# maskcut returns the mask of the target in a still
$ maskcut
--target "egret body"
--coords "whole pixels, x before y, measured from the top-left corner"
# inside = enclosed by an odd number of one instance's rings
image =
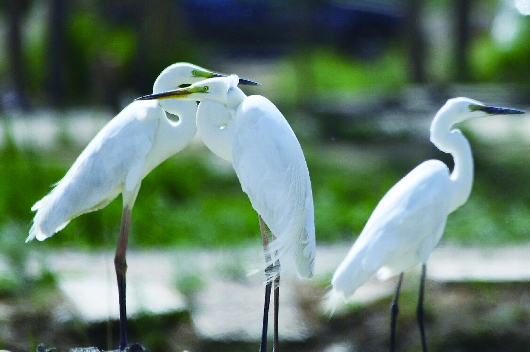
[[[131,214],[143,178],[163,161],[186,147],[196,134],[196,119],[197,105],[195,101],[172,100],[162,101],[134,101],[109,122],[91,141],[79,156],[63,178],[58,182],[50,193],[33,205],[32,210],[36,212],[26,243],[35,238],[41,241],[52,236],[66,226],[69,221],[82,214],[103,208],[121,193],[123,200],[123,213],[115,259],[115,265],[118,283],[120,306],[120,349],[127,348],[125,290],[126,252]],[[190,84],[208,78],[222,75],[188,63],[177,63],[166,68],[155,81],[153,91],[158,92],[174,89],[183,84]],[[167,118],[166,111],[178,116],[179,120],[175,122]]]
[[[454,160],[454,168],[452,173],[444,163],[438,160],[428,160],[419,165],[392,187],[381,200],[367,222],[363,230],[345,258],[334,273],[330,298],[333,303],[337,297],[348,298],[370,277],[376,272],[379,279],[385,280],[396,275],[400,275],[392,307],[391,332],[391,350],[395,349],[395,326],[398,310],[398,297],[404,272],[418,264],[422,264],[422,272],[420,284],[420,293],[417,314],[422,341],[423,350],[427,350],[423,320],[423,299],[426,264],[430,254],[442,236],[448,215],[466,202],[470,195],[473,182],[473,159],[469,143],[459,129],[451,129],[453,125],[475,117],[504,114],[519,114],[524,112],[520,110],[494,107],[466,98],[456,98],[448,101],[438,112],[432,122],[430,130],[431,142],[440,150],[453,156]]]
[[[313,274],[315,255],[315,234],[313,200],[308,168],[300,145],[294,133],[282,114],[269,100],[261,96],[246,96],[237,86],[238,76],[232,75],[231,77],[210,79],[199,82],[189,87],[163,93],[145,96],[138,99],[159,99],[163,100],[171,98],[197,100],[201,102],[197,114],[198,131],[207,146],[216,154],[232,164],[243,190],[248,196],[253,207],[259,215],[263,242],[268,267],[261,351],[265,352],[268,309],[271,281],[275,282],[275,294],[274,351],[278,348],[278,334],[279,262],[294,262],[295,271],[300,278],[310,278]],[[269,241],[264,224],[272,231],[272,241]]]

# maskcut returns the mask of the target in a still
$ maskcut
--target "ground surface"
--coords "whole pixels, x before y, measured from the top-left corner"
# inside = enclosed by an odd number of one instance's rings
[[[158,280],[184,299],[178,305],[170,296],[168,306],[154,314],[146,310],[131,311],[129,334],[130,342],[140,342],[152,351],[257,351],[259,338],[263,287],[259,275],[246,276],[245,270],[227,266],[227,257],[218,252],[171,253],[161,251],[132,253],[129,267],[131,287],[135,288],[135,281],[151,276],[154,270],[159,271]],[[432,351],[527,351],[530,344],[530,260],[526,255],[530,247],[520,246],[493,250],[441,248],[432,254],[426,298],[428,344]],[[74,347],[96,346],[102,349],[115,349],[118,331],[112,308],[106,319],[94,318],[96,308],[89,314],[78,308],[86,298],[72,296],[64,282],[72,282],[77,276],[81,282],[90,283],[85,289],[94,298],[112,300],[109,294],[115,287],[111,274],[106,288],[73,273],[83,271],[104,270],[107,255],[58,252],[46,261],[50,268],[57,273],[57,289],[50,288],[36,292],[29,291],[0,299],[0,347],[12,351],[34,350],[40,342],[64,351]],[[282,287],[281,310],[281,343],[284,351],[325,351],[329,352],[384,351],[388,346],[389,306],[395,282],[370,281],[358,291],[352,304],[338,309],[333,317],[328,316],[321,306],[332,270],[345,253],[345,247],[320,248],[317,275],[313,281],[299,282],[286,278]],[[401,312],[398,321],[399,351],[419,350],[419,337],[415,315],[417,295],[418,271],[412,271],[405,276],[405,285],[401,300]],[[200,273],[201,283],[188,274],[184,283],[176,279],[182,268],[174,264],[179,256]],[[141,301],[131,296],[131,307]],[[159,308],[165,305],[161,296],[157,303]],[[150,296],[149,301],[158,300]]]

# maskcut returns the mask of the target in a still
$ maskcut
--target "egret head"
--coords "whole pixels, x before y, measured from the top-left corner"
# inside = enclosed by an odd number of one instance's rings
[[[204,80],[193,84],[189,86],[172,90],[148,95],[137,98],[136,100],[147,100],[156,99],[160,100],[165,99],[180,99],[201,101],[207,99],[218,101],[228,106],[232,105],[232,93],[242,92],[237,88],[237,85],[240,80],[237,75],[231,75],[226,77],[217,77]]]
[[[491,106],[487,105],[475,100],[463,97],[459,97],[457,98],[449,99],[445,105],[440,110],[437,115],[437,117],[445,116],[449,117],[448,121],[451,125],[475,117],[484,117],[494,115],[523,114],[525,113],[523,110]]]
[[[182,62],[171,65],[162,71],[155,81],[153,88],[153,93],[157,93],[164,92],[180,88],[186,87],[192,84],[206,79],[218,77],[227,77],[228,75],[222,73],[214,72],[196,65]],[[259,85],[259,83],[247,79],[241,78],[239,80],[239,84],[250,85]]]

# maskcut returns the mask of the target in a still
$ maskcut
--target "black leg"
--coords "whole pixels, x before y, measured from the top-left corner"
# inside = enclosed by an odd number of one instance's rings
[[[397,317],[399,312],[398,301],[400,293],[403,277],[403,273],[401,273],[399,277],[398,282],[393,300],[391,306],[391,328],[390,347],[390,351],[393,352],[395,351],[395,347],[396,327]]]
[[[272,282],[268,281],[265,287],[265,299],[263,313],[263,319],[262,332],[260,348],[259,352],[266,352],[267,348],[267,342],[268,320],[268,316],[270,303],[270,299],[272,284]]]
[[[126,273],[127,269],[126,256],[126,252],[128,240],[128,235],[130,224],[131,212],[128,207],[124,207],[122,217],[122,222],[120,228],[120,232],[114,261],[118,287],[120,314],[120,340],[119,349],[124,351],[127,346],[127,325],[126,302]]]
[[[279,298],[280,276],[280,263],[278,259],[275,264],[276,276],[274,282],[274,329],[273,348],[273,352],[279,352],[278,341],[278,333],[279,311]]]
[[[422,264],[422,269],[420,283],[420,288],[418,301],[417,312],[417,319],[419,327],[421,339],[422,347],[422,351],[425,352],[427,351],[426,337],[425,333],[424,316],[424,310],[423,306],[424,296],[424,291],[426,271],[426,264]]]
[[[272,287],[272,282],[270,279],[272,274],[274,270],[274,267],[271,263],[265,270],[266,282],[263,315],[263,320],[261,341],[260,348],[259,352],[266,352],[267,348],[268,317],[270,304],[270,299]],[[259,217],[260,231],[261,233],[266,262],[270,262],[270,255],[268,251],[268,244],[269,242],[267,232],[266,225],[260,215]]]
[[[120,331],[120,342],[119,347],[120,351],[125,349],[127,346],[127,325],[126,302],[126,297],[125,293],[126,289],[126,277],[125,273],[117,273],[117,277],[119,296],[120,321],[119,327]]]

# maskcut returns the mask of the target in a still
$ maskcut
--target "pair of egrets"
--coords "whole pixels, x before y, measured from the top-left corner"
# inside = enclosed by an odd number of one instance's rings
[[[120,349],[127,347],[125,297],[126,250],[131,211],[143,178],[160,163],[186,146],[198,131],[207,147],[220,157],[231,162],[242,187],[258,214],[265,256],[267,278],[261,347],[262,352],[266,349],[269,301],[274,282],[274,350],[278,351],[278,310],[280,261],[287,260],[294,262],[298,277],[308,278],[313,275],[316,245],[315,238],[313,200],[309,174],[303,153],[296,136],[279,110],[266,98],[259,96],[247,96],[237,86],[254,82],[233,76],[225,76],[184,62],[167,67],[155,81],[153,94],[142,97],[128,106],[104,127],[85,149],[65,176],[48,195],[31,208],[37,211],[28,239],[45,239],[61,229],[75,216],[102,208],[122,192],[123,198],[123,213],[115,259],[120,301]],[[395,345],[395,322],[397,315],[397,303],[403,272],[419,263],[423,264],[418,315],[423,348],[426,349],[423,315],[423,296],[426,261],[442,235],[447,215],[463,204],[469,196],[473,180],[473,164],[470,145],[460,131],[452,129],[452,125],[470,118],[498,114],[519,114],[521,110],[491,107],[467,98],[456,98],[448,101],[435,117],[431,127],[431,141],[442,151],[453,154],[455,167],[452,173],[441,161],[430,160],[420,165],[394,186],[380,202],[348,255],[334,275],[332,296],[348,297],[376,271],[382,279],[400,274],[393,306],[391,324],[391,350]],[[168,120],[165,111],[179,116],[179,123]],[[273,233],[270,241],[266,226]]]
[[[188,145],[198,131],[209,150],[232,163],[243,189],[248,195],[252,205],[258,214],[265,255],[267,279],[261,350],[266,351],[269,301],[274,282],[274,345],[277,350],[278,336],[277,332],[280,262],[281,258],[292,259],[299,277],[312,277],[316,246],[312,192],[308,170],[301,147],[294,133],[281,113],[270,101],[260,96],[246,96],[237,84],[256,84],[233,75],[228,76],[186,63],[177,63],[166,68],[155,81],[153,91],[160,94],[158,101],[137,100],[129,105],[105,126],[87,146],[64,177],[50,193],[32,207],[36,213],[27,241],[33,239],[44,240],[63,228],[72,219],[84,213],[101,209],[121,193],[123,198],[123,214],[114,262],[117,276],[120,311],[120,349],[127,348],[126,307],[126,253],[131,214],[143,178],[162,162]],[[179,99],[162,99],[164,92],[174,89]],[[178,122],[167,119],[166,112],[179,116]],[[270,239],[266,226],[273,232]],[[196,101],[202,101],[198,107]]]

